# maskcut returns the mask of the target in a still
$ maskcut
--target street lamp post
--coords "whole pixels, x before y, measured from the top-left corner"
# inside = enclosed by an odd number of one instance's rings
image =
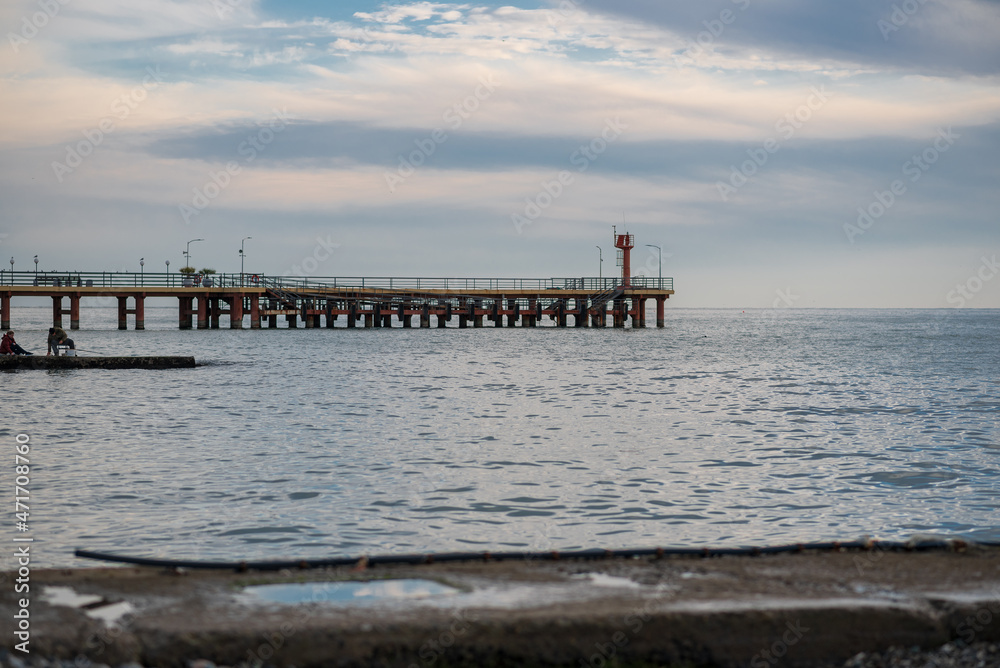
[[[603,252],[600,246],[596,246],[599,251],[599,278],[603,283],[602,278],[603,254]],[[600,288],[603,289],[603,284]]]
[[[191,267],[190,260],[190,255],[189,251],[191,243],[196,242],[203,241],[205,240],[200,238],[198,239],[194,239],[187,242],[185,253],[186,263],[186,267]]]
[[[165,263],[166,267],[167,279],[167,287],[170,287],[171,284],[169,271],[170,261],[166,259]]]
[[[652,247],[658,249],[658,289],[662,289],[662,252],[660,246],[650,244],[646,244],[647,247]]]
[[[35,285],[37,285],[37,281],[38,265],[39,261],[37,253],[34,257],[35,271]]]
[[[144,258],[140,258],[140,286],[144,288]]]
[[[243,287],[244,283],[244,277],[243,279],[244,269],[244,258],[245,260],[244,244],[246,240],[253,239],[249,236],[245,237],[241,240],[241,247],[239,252],[241,261],[240,286]]]
[[[10,260],[11,270],[11,284],[13,287],[14,283],[14,267],[15,261],[13,255]]]

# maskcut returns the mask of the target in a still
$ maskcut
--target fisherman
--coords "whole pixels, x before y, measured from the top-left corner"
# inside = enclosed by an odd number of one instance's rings
[[[14,338],[14,331],[8,330],[0,341],[0,354],[11,355],[34,355],[17,344]]]
[[[64,346],[75,351],[75,344],[73,340],[68,337],[65,331],[62,328],[54,327],[49,328],[48,343],[48,349],[47,356],[52,355],[59,355],[58,346]]]

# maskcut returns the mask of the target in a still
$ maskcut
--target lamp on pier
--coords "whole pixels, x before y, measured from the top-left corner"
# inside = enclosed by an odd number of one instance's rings
[[[203,241],[205,240],[200,238],[198,239],[191,240],[187,242],[185,253],[186,262],[186,266],[191,267],[189,250],[190,248],[190,244],[196,242]]]
[[[140,258],[140,286],[144,286],[144,258]]]
[[[170,287],[170,276],[169,271],[170,261],[166,259],[165,263],[166,267],[167,279],[167,286]]]
[[[11,285],[15,284],[14,283],[14,267],[15,261],[13,255],[10,259],[11,271]]]
[[[35,271],[35,277],[37,281],[37,279],[38,265],[39,261],[37,253],[34,257]]]
[[[249,236],[245,237],[241,240],[241,247],[239,253],[241,261],[240,286],[243,287],[244,283],[244,277],[243,279],[244,269],[244,258],[245,260],[244,244],[246,240],[253,239]]]
[[[595,246],[598,248],[599,252],[599,279],[603,278],[602,277],[603,256],[603,252],[601,247],[599,246]]]

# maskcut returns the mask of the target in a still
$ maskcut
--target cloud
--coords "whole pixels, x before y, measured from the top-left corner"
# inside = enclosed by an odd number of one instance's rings
[[[766,67],[773,67],[767,58],[802,59],[816,63],[831,63],[937,74],[969,74],[985,76],[1000,74],[1000,43],[995,39],[1000,30],[1000,3],[990,0],[909,0],[895,3],[852,0],[801,3],[796,0],[709,0],[697,3],[666,3],[649,0],[590,0],[585,4],[589,10],[654,25],[684,39],[685,49],[725,54],[728,59],[746,61],[747,56],[760,53]]]

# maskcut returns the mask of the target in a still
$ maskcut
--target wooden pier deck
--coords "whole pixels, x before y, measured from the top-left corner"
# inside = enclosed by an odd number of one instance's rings
[[[119,329],[128,329],[130,318],[135,329],[145,330],[145,302],[151,298],[177,298],[179,329],[217,329],[225,322],[232,329],[253,328],[278,328],[280,317],[289,328],[380,327],[534,327],[546,324],[562,327],[647,327],[647,301],[655,302],[657,328],[665,326],[665,301],[674,294],[672,278],[554,278],[548,279],[492,278],[294,278],[239,274],[212,275],[211,280],[184,281],[181,274],[102,272],[0,272],[0,329],[11,328],[11,301],[19,297],[51,297],[53,326],[63,327],[67,315],[70,329],[79,329],[81,301],[117,305]]]

